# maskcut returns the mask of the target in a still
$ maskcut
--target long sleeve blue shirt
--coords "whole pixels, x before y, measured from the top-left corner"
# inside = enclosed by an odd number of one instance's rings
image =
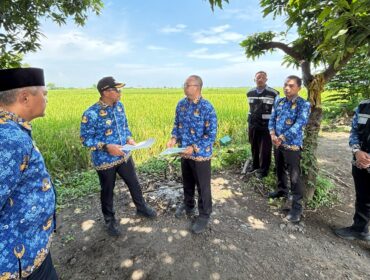
[[[283,139],[282,144],[285,147],[292,150],[299,150],[303,144],[304,128],[307,124],[310,112],[310,103],[299,96],[290,101],[285,97],[278,100],[274,105],[268,127],[270,132],[274,132],[277,137],[281,137]]]
[[[192,101],[186,98],[183,99],[177,104],[174,125],[172,132],[172,137],[176,138],[179,147],[184,147],[193,146],[194,150],[191,156],[184,156],[184,157],[199,161],[211,159],[213,148],[213,143],[215,142],[217,131],[217,118],[216,113],[211,103],[203,98],[201,96],[198,100]]]
[[[129,129],[124,107],[122,103],[118,102],[111,106],[99,101],[86,110],[83,114],[80,129],[80,137],[83,145],[91,149],[92,161],[96,170],[104,170],[118,165],[126,161],[130,155],[129,151],[124,151],[126,155],[124,156],[113,156],[103,149],[103,144],[112,144],[125,145],[127,141],[132,135]]]
[[[54,214],[55,210],[55,193],[42,156],[32,140],[30,123],[13,114],[0,109],[0,235],[0,279],[19,279],[19,272],[18,258],[20,260],[22,271],[22,277],[27,277],[41,265],[49,251],[51,237],[55,224]]]

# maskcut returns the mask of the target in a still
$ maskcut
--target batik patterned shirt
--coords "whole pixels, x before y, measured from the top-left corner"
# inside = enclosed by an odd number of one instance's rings
[[[192,155],[183,157],[199,161],[211,159],[212,153],[212,146],[215,141],[217,132],[217,117],[214,109],[210,102],[200,97],[198,100],[192,101],[186,98],[179,101],[176,108],[176,113],[174,125],[172,132],[172,137],[176,138],[179,147],[185,148],[189,146],[192,146],[194,150]]]
[[[19,268],[18,259],[20,260],[22,273],[22,277],[27,277],[41,265],[49,251],[51,236],[55,226],[55,192],[53,187],[42,156],[32,140],[30,123],[13,114],[0,109],[0,137],[1,141],[0,150],[0,279],[19,279]]]
[[[126,161],[130,155],[129,151],[124,151],[126,156],[113,156],[104,150],[104,144],[112,144],[125,145],[132,135],[129,129],[124,107],[122,103],[118,102],[111,106],[99,101],[86,110],[83,114],[81,123],[80,134],[82,144],[87,147],[92,151],[91,155],[93,164],[96,170],[104,170],[118,165]]]
[[[273,108],[271,117],[268,125],[270,133],[274,132],[276,136],[283,139],[282,146],[292,150],[298,150],[302,148],[303,143],[304,129],[308,121],[309,116],[310,112],[310,103],[306,101],[299,96],[289,101],[286,97],[280,99],[275,103]]]

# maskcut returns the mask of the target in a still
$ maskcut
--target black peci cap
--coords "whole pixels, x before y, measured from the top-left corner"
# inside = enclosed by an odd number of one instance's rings
[[[0,69],[0,91],[4,91],[14,89],[25,87],[36,86],[45,86],[44,76],[43,69],[37,68],[12,68],[10,69]]]

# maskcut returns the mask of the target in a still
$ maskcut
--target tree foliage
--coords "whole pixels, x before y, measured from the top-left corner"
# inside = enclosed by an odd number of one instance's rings
[[[315,188],[315,184],[318,173],[318,167],[315,154],[322,116],[321,97],[325,85],[351,58],[362,47],[369,48],[370,42],[370,0],[260,0],[260,5],[263,9],[264,16],[271,15],[274,19],[279,16],[285,17],[286,30],[282,34],[271,31],[254,34],[246,38],[240,45],[245,48],[246,56],[253,59],[260,57],[267,52],[279,49],[285,52],[284,64],[301,67],[304,84],[307,88],[309,100],[311,104],[311,113],[306,129],[302,165],[305,184],[312,188],[306,188],[306,198],[312,198]],[[210,0],[212,8],[215,6],[222,7],[222,1]],[[286,35],[296,31],[296,38],[289,42]],[[316,74],[311,73],[311,67],[324,69]]]
[[[222,9],[223,5],[223,2],[227,3],[230,1],[228,0],[209,0],[209,2],[211,6],[212,10],[214,10],[214,7],[217,6]]]
[[[277,1],[265,0],[261,0],[260,3],[263,10],[264,16],[271,15],[275,18],[282,15],[286,18],[285,23],[287,28],[285,34],[295,29],[297,33],[297,38],[290,42],[282,42],[276,39],[284,34],[271,32],[257,33],[249,37],[240,44],[245,48],[246,57],[255,58],[265,54],[267,50],[281,49],[285,52],[284,63],[296,66],[301,66],[305,76],[308,80],[312,79],[311,74],[311,66],[318,67],[325,66],[324,77],[326,81],[333,77],[338,70],[345,64],[360,46],[368,45],[370,41],[370,0],[313,0],[309,1],[297,0],[281,0]]]
[[[360,52],[356,53],[351,59],[331,80],[325,87],[329,90],[337,91],[331,94],[327,101],[332,102],[344,102],[341,113],[347,114],[352,111],[356,107],[360,100],[370,98],[370,60],[366,49],[362,48]]]
[[[103,5],[102,0],[45,0],[41,1],[31,0],[0,0],[0,68],[7,68],[20,66],[23,53],[35,51],[40,48],[39,40],[42,35],[40,28],[40,19],[50,19],[60,25],[65,24],[68,18],[72,18],[76,25],[83,26],[86,21],[88,16],[91,12],[99,14]]]

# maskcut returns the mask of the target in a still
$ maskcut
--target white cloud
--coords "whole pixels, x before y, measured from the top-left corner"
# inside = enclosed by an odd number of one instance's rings
[[[159,31],[162,33],[168,34],[171,33],[179,33],[184,31],[187,26],[183,24],[178,24],[174,26],[171,26],[167,25],[167,26],[160,29]]]
[[[261,9],[258,7],[251,7],[247,9],[225,9],[219,14],[220,18],[225,19],[236,19],[246,21],[250,21],[258,19],[261,19],[262,15],[261,14]]]
[[[168,50],[166,49],[168,48],[154,45],[148,45],[147,48],[148,50],[159,51],[164,50]]]
[[[192,34],[195,43],[202,44],[226,44],[230,42],[236,42],[241,41],[244,37],[242,34],[234,32],[230,32],[226,31],[230,28],[230,25],[223,25],[221,26],[213,27],[207,30],[203,30],[196,32]]]
[[[193,51],[187,54],[189,55],[186,56],[193,58],[207,59],[218,60],[222,59],[231,58],[232,56],[232,54],[224,52],[220,53],[210,53],[208,52],[208,48],[202,48]]]
[[[127,53],[131,50],[127,40],[123,41],[115,40],[111,38],[107,39],[94,38],[82,32],[73,30],[68,32],[59,34],[46,34],[46,37],[41,39],[41,43],[42,49],[37,53],[32,55],[33,58],[60,60],[72,60],[76,59],[81,60],[99,60],[110,57]]]
[[[226,25],[219,26],[211,28],[209,32],[211,34],[216,33],[220,33],[224,32],[231,27],[229,26],[231,25],[226,24]],[[205,34],[207,32],[206,30]]]

